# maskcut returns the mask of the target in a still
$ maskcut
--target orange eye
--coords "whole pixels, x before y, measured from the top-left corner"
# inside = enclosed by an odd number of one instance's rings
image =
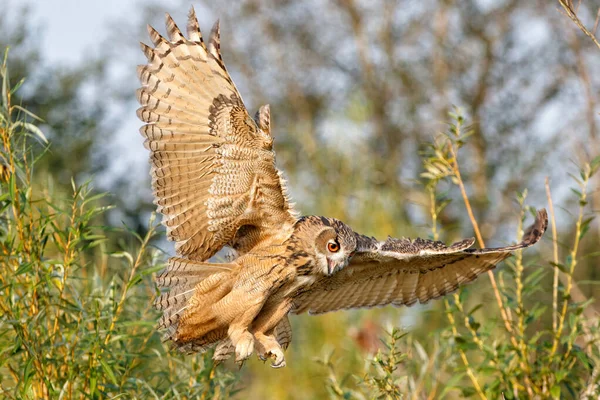
[[[340,249],[340,247],[338,243],[336,242],[330,242],[327,244],[327,248],[330,252],[335,253],[339,251]]]

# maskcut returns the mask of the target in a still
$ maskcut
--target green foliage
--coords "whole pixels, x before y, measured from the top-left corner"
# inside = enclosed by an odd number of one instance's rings
[[[0,311],[0,393],[7,398],[102,398],[120,396],[143,398],[223,398],[234,394],[239,378],[225,367],[214,367],[209,355],[184,357],[166,349],[154,327],[158,315],[151,306],[156,290],[152,280],[153,273],[162,268],[160,252],[151,245],[158,224],[152,219],[145,237],[131,230],[111,228],[97,224],[108,207],[99,205],[104,195],[94,193],[89,182],[78,186],[73,180],[71,193],[67,196],[36,180],[35,168],[47,153],[48,142],[36,124],[40,119],[24,108],[10,103],[17,89],[8,85],[6,61],[2,67],[2,100],[0,114],[1,161],[0,182]],[[600,164],[596,158],[574,176],[577,213],[572,243],[565,259],[546,263],[551,269],[545,270],[541,262],[525,261],[519,252],[491,285],[501,301],[498,306],[472,301],[467,288],[445,300],[447,323],[421,340],[393,328],[376,355],[367,359],[360,374],[353,368],[347,371],[330,357],[319,362],[327,368],[327,390],[332,397],[348,399],[449,398],[458,395],[485,398],[594,398],[599,394],[597,373],[599,328],[597,318],[589,318],[589,301],[573,301],[575,267],[582,256],[578,250],[594,219],[588,215],[587,187]],[[449,201],[437,191],[442,182],[459,187],[479,241],[483,244],[460,173],[457,153],[468,141],[469,133],[459,112],[454,114],[447,134],[441,136],[422,153],[424,169],[422,176],[432,221],[432,238],[439,239],[438,221]],[[529,212],[526,191],[517,194],[521,223]],[[555,293],[552,308],[538,298],[541,291]],[[549,270],[562,279],[545,289]],[[522,222],[517,234],[522,235]]]
[[[2,89],[0,112],[0,255],[0,393],[3,398],[28,399],[53,398],[105,398],[123,395],[133,398],[224,398],[233,392],[236,378],[231,372],[215,369],[209,355],[185,358],[166,349],[154,327],[158,315],[151,306],[156,290],[152,280],[153,273],[162,268],[160,252],[150,245],[158,227],[153,217],[145,237],[125,229],[119,231],[119,248],[109,248],[109,239],[116,229],[97,225],[107,208],[98,205],[103,194],[94,194],[89,183],[78,185],[72,180],[72,192],[68,197],[56,192],[52,186],[34,181],[34,170],[46,154],[46,138],[34,123],[40,119],[25,109],[11,102],[19,85],[11,90],[5,58],[1,71]]]
[[[389,340],[384,343],[385,351],[380,350],[371,361],[371,371],[365,375],[363,382],[378,399],[397,398],[402,396],[397,382],[398,378],[396,372],[400,363],[405,357],[398,349],[398,342],[406,334],[401,334],[399,330],[395,328],[389,335]]]
[[[364,376],[360,377],[356,376],[352,376],[355,385],[345,387],[345,383],[346,379],[339,381],[336,375],[336,364],[333,360],[331,355],[323,359],[317,361],[328,369],[328,378],[327,383],[328,389],[332,396],[342,399],[349,399],[353,398],[364,399],[397,399],[403,397],[399,380],[402,379],[402,375],[398,373],[398,369],[401,363],[407,356],[399,351],[399,346],[400,340],[407,335],[394,327],[383,344],[383,350],[381,349],[370,359],[365,369]]]
[[[371,362],[382,367],[375,372],[368,370],[362,381],[370,383],[368,392],[358,392],[338,385],[333,364],[328,361],[330,372],[328,382],[334,393],[343,398],[443,398],[458,395],[483,399],[560,398],[597,398],[600,393],[597,365],[600,358],[600,352],[597,344],[600,339],[598,320],[588,308],[592,300],[573,301],[574,275],[576,265],[582,257],[579,253],[579,244],[588,231],[593,217],[586,216],[588,185],[600,164],[597,158],[582,167],[577,176],[573,177],[579,188],[575,190],[577,211],[572,241],[565,262],[524,261],[521,250],[507,262],[508,267],[499,272],[497,284],[494,278],[490,284],[500,300],[497,305],[485,304],[471,301],[467,287],[445,300],[446,314],[449,324],[430,336],[428,349],[410,337],[399,348],[405,355],[400,369],[395,356],[399,338],[395,330],[386,343],[388,357],[377,355]],[[449,114],[452,120],[447,134],[441,135],[423,152],[424,186],[430,195],[433,238],[438,239],[437,219],[447,202],[439,204],[436,189],[441,181],[450,181],[462,190],[464,203],[479,241],[483,245],[477,222],[473,217],[460,173],[457,155],[459,149],[465,144],[464,119],[459,112]],[[523,236],[523,224],[529,211],[535,216],[535,210],[526,205],[527,190],[517,194],[520,216],[517,237]],[[541,292],[554,293],[552,308],[540,296]],[[551,266],[556,277],[553,284],[546,278],[550,269],[546,266]],[[548,193],[552,225],[554,221],[551,197]],[[551,241],[557,246],[556,232],[553,228]],[[557,282],[560,273],[563,284]],[[387,371],[383,377],[379,370]]]
[[[0,252],[0,398],[224,398],[244,386],[237,398],[395,398],[426,399],[466,397],[485,398],[598,398],[598,318],[589,303],[598,289],[580,290],[575,280],[595,278],[598,232],[594,216],[598,209],[598,156],[573,175],[575,200],[564,207],[576,216],[550,239],[504,263],[491,284],[486,276],[457,294],[424,309],[374,310],[294,317],[294,342],[287,352],[288,367],[277,372],[252,359],[239,374],[211,364],[210,355],[182,357],[166,348],[154,328],[158,314],[150,307],[156,292],[152,276],[161,266],[161,255],[151,244],[156,227],[153,221],[146,230],[141,195],[129,210],[119,205],[118,212],[139,224],[135,232],[103,226],[108,200],[93,191],[91,184],[73,184],[103,167],[97,150],[116,125],[108,113],[107,84],[96,83],[101,95],[80,96],[90,81],[103,81],[107,61],[123,57],[123,49],[74,69],[44,65],[36,28],[19,17],[12,36],[6,16],[2,16],[0,46],[10,44],[19,58],[12,57],[15,85],[11,90],[4,67],[0,121]],[[560,177],[562,168],[544,168],[543,160],[562,160],[569,135],[591,152],[598,151],[593,96],[589,103],[590,123],[583,105],[571,102],[588,63],[593,71],[595,63],[578,55],[578,43],[554,19],[555,5],[511,1],[485,10],[468,2],[436,2],[423,6],[423,16],[400,3],[395,6],[375,2],[368,14],[351,1],[303,8],[290,1],[275,5],[258,1],[247,7],[224,7],[214,15],[229,18],[228,33],[232,39],[260,31],[260,45],[227,45],[226,57],[236,82],[252,88],[251,103],[271,101],[277,124],[276,149],[305,212],[339,217],[366,234],[403,236],[423,233],[413,209],[429,211],[432,238],[450,240],[467,214],[478,233],[477,218],[496,226],[507,214],[505,198],[516,191],[521,219],[528,215],[527,194],[521,185],[542,173]],[[377,356],[365,355],[347,332],[361,320],[379,321],[412,313],[422,320],[405,336],[393,329]],[[465,105],[475,124],[467,129],[461,111],[453,112],[447,134],[440,136],[420,153],[423,168],[415,168],[418,147],[451,100]],[[532,14],[549,22],[551,34],[522,56],[515,54],[520,22]],[[559,105],[564,123],[532,131],[549,105]],[[335,346],[337,355],[323,360],[324,373],[311,358],[326,346]],[[130,174],[124,175],[112,201],[121,202],[130,187]],[[37,73],[28,91],[16,92],[26,74]],[[416,57],[412,47],[417,41],[435,46]],[[421,171],[424,187],[407,184]],[[550,242],[556,254],[535,259],[535,249],[547,255]],[[341,90],[318,82],[348,82]],[[479,241],[493,234],[482,225]],[[596,82],[582,84],[596,94]],[[463,151],[462,172],[458,169],[458,154]],[[123,98],[134,92],[123,84]],[[326,122],[340,127],[332,135]],[[443,21],[452,14],[452,25]]]

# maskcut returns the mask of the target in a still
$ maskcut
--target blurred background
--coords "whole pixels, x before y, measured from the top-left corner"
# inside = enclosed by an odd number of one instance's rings
[[[505,0],[409,0],[403,1],[315,0],[193,1],[151,1],[0,0],[0,49],[10,47],[9,67],[13,82],[27,76],[18,101],[45,121],[41,128],[52,144],[38,171],[58,187],[69,187],[71,175],[79,182],[91,178],[97,191],[108,191],[116,208],[107,214],[106,225],[127,224],[143,235],[153,207],[148,174],[149,167],[135,112],[136,65],[146,63],[137,42],[148,42],[145,26],[148,22],[164,34],[164,12],[170,12],[181,28],[192,3],[206,35],[216,19],[220,19],[222,56],[251,113],[269,102],[279,167],[286,172],[292,197],[301,213],[338,217],[359,232],[379,237],[431,236],[430,203],[419,177],[423,170],[420,157],[426,145],[447,128],[449,110],[461,106],[473,133],[461,151],[461,171],[487,246],[514,243],[519,211],[515,193],[528,189],[527,203],[537,208],[546,207],[545,180],[548,176],[556,207],[561,247],[570,245],[574,218],[571,174],[577,173],[577,166],[599,154],[600,51],[578,31],[556,2]],[[295,338],[286,356],[288,367],[275,372],[254,359],[241,371],[240,398],[317,398],[325,395],[326,368],[313,360],[332,354],[341,372],[356,373],[363,368],[365,357],[380,345],[378,338],[392,326],[405,328],[423,342],[446,322],[442,301],[423,306],[334,313],[316,317],[292,317]],[[443,198],[453,200],[438,217],[444,242],[474,235],[456,186],[442,182]],[[487,276],[468,287],[472,300],[495,307]],[[576,280],[598,280],[597,258],[590,256],[579,263]],[[589,26],[593,26],[600,3],[582,0],[577,15]],[[598,250],[600,227],[593,223],[581,251],[591,255]],[[547,237],[537,248],[536,268],[549,268],[551,243]],[[600,197],[594,181],[590,199],[591,211],[600,209]],[[598,293],[594,285],[581,285],[581,294],[590,299]],[[291,385],[301,385],[307,392],[289,393]],[[173,244],[162,242],[157,244],[170,254]],[[539,298],[550,300],[551,293],[541,292]]]

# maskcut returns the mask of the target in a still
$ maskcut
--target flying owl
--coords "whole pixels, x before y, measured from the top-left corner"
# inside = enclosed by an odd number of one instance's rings
[[[176,347],[185,352],[201,352],[215,346],[214,358],[220,361],[235,353],[236,362],[244,362],[255,350],[261,359],[273,358],[272,367],[285,366],[284,350],[290,344],[292,335],[288,315],[306,312],[317,314],[338,310],[389,305],[400,306],[426,302],[452,292],[492,268],[515,251],[532,245],[540,239],[548,225],[546,211],[541,210],[519,244],[500,248],[471,249],[475,239],[466,239],[448,246],[438,241],[389,238],[383,242],[357,233],[338,219],[316,216],[298,216],[287,194],[285,182],[275,164],[269,105],[263,106],[251,117],[222,60],[218,21],[205,44],[193,7],[189,15],[186,38],[170,16],[166,15],[167,40],[149,25],[148,30],[153,46],[140,45],[149,62],[137,68],[142,87],[136,93],[141,106],[136,113],[145,124],[140,131],[150,152],[152,185],[158,211],[163,214],[168,238],[176,242],[176,257],[169,259],[166,269],[158,275],[158,285],[169,289],[158,297],[154,305],[164,313],[158,324]],[[235,249],[237,258],[225,263],[213,263],[208,260],[225,246]]]

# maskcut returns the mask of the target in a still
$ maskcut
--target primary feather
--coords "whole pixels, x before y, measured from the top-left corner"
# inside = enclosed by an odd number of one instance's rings
[[[168,40],[151,27],[147,27],[154,48],[142,44],[142,49],[148,60],[148,64],[137,69],[142,86],[136,93],[141,106],[137,114],[146,124],[139,130],[146,139],[145,145],[151,152],[151,173],[156,205],[163,215],[168,237],[176,242],[177,254],[201,261],[206,260],[231,241],[242,225],[257,226],[266,235],[286,224],[291,225],[295,220],[295,214],[287,197],[284,184],[276,167],[270,132],[260,128],[269,126],[268,111],[260,114],[259,125],[250,117],[237,90],[224,65],[220,52],[219,24],[215,24],[208,41],[208,48],[204,43],[193,8],[188,19],[187,29],[189,39],[185,38],[171,17],[166,15]]]

